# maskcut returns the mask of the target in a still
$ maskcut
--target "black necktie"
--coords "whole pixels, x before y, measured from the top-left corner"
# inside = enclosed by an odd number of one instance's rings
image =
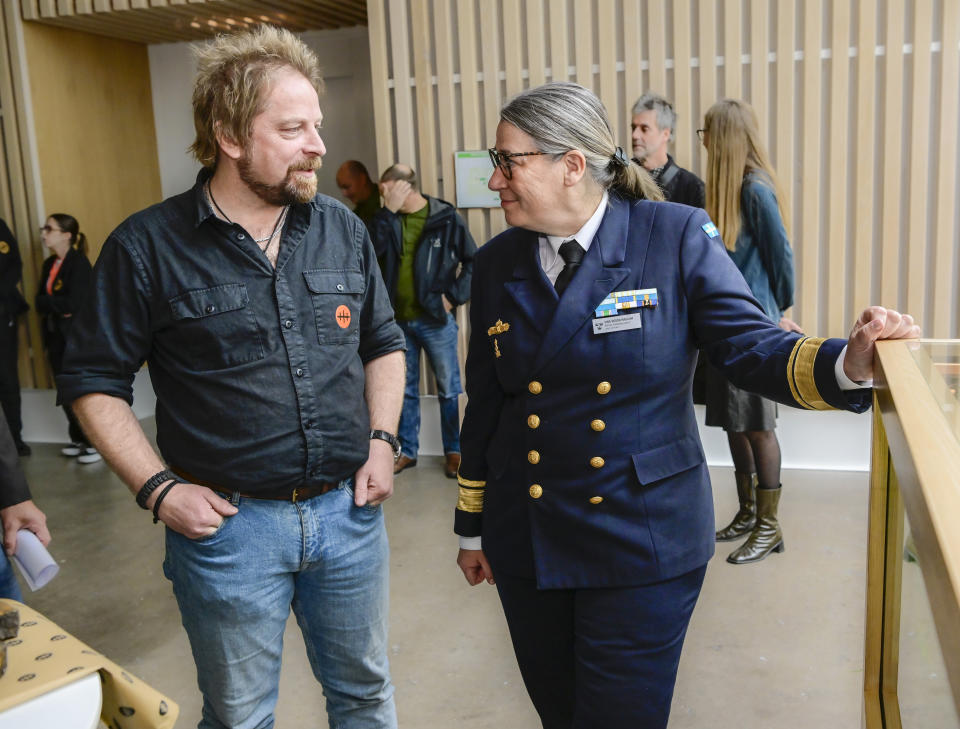
[[[575,239],[570,239],[561,244],[559,248],[559,254],[563,259],[565,263],[564,267],[558,276],[555,283],[555,288],[558,294],[561,295],[573,277],[585,254],[585,251]]]

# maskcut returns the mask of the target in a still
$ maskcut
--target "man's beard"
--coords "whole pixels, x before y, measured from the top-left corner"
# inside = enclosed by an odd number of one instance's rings
[[[317,193],[317,178],[315,174],[307,178],[293,173],[303,170],[317,170],[323,165],[320,156],[305,160],[289,167],[286,177],[279,183],[267,183],[257,177],[252,168],[251,154],[245,153],[237,162],[238,173],[242,181],[257,195],[266,202],[278,206],[309,202]]]
[[[642,165],[647,159],[649,156],[649,150],[645,147],[634,147],[633,149],[634,153],[632,158]]]

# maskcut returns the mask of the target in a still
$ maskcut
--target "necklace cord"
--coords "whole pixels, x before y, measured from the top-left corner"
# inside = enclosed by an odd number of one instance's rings
[[[259,239],[253,238],[254,242],[258,245],[265,242],[269,242],[276,235],[277,231],[289,208],[287,204],[281,211],[269,236]],[[234,223],[226,214],[218,204],[212,192],[212,188],[208,180],[206,187],[206,191],[216,211],[229,223],[233,225]]]

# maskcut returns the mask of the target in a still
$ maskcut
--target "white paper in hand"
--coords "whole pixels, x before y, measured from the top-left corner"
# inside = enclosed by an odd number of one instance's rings
[[[17,547],[12,559],[19,569],[24,579],[32,591],[38,590],[47,584],[59,571],[59,566],[33,532],[22,528],[17,534]]]

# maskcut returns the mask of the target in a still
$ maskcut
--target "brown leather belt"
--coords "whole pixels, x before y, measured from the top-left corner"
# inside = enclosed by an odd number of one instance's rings
[[[239,496],[245,498],[296,502],[305,500],[328,493],[339,486],[339,482],[321,482],[321,483],[298,487],[293,489],[285,489],[281,491],[271,491],[251,493],[239,492]],[[230,496],[238,493],[236,489],[232,489],[198,478],[179,468],[171,466],[170,470],[189,483],[204,486],[219,493]]]

